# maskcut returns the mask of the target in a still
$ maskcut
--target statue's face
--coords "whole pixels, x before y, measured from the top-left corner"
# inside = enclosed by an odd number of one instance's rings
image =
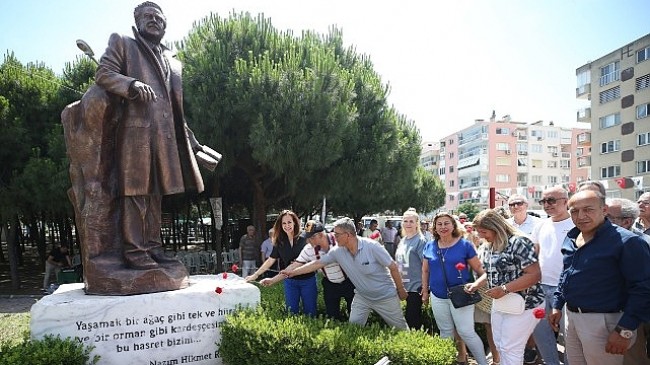
[[[137,25],[138,31],[144,38],[157,43],[164,37],[166,26],[166,19],[161,11],[153,7],[145,7],[140,14],[137,20]]]

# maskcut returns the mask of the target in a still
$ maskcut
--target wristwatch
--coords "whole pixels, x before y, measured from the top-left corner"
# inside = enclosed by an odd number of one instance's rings
[[[500,286],[502,287],[501,288],[505,294],[511,293],[510,292],[507,288],[505,284]]]
[[[630,339],[634,336],[634,332],[633,331],[622,327],[617,325],[615,328],[615,331],[622,337],[626,339]]]

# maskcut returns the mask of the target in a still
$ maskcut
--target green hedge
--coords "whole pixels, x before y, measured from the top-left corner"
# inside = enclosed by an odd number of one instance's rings
[[[7,342],[3,342],[0,346],[0,365],[81,365],[96,364],[100,357],[96,356],[91,358],[90,353],[93,347],[86,347],[82,344],[72,339],[62,339],[58,336],[46,336],[41,340],[32,340],[25,338],[23,342],[17,345]]]
[[[226,323],[222,326],[220,352],[225,364],[285,363],[298,364],[344,364],[348,365],[361,364],[365,365],[372,364],[387,355],[392,364],[425,364],[429,365],[454,363],[456,350],[452,340],[445,340],[422,331],[398,331],[387,327],[381,318],[373,313],[366,327],[359,326],[323,318],[325,309],[321,294],[318,298],[318,318],[311,318],[300,315],[289,315],[285,308],[282,284],[269,288],[261,287],[261,305],[255,310],[242,310],[229,317]],[[430,331],[436,329],[429,310],[424,310],[425,327]]]
[[[279,318],[261,308],[254,310],[242,310],[231,316],[221,329],[221,356],[226,364],[275,364],[284,363],[308,365],[336,364],[355,365],[370,365],[387,355],[392,364],[430,365],[454,363],[456,350],[452,341],[429,335],[422,331],[400,331],[382,327],[376,324],[363,327],[346,323],[286,314]]]

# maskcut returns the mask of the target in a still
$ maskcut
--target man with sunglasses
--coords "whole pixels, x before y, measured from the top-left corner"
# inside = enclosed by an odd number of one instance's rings
[[[529,237],[533,233],[534,229],[541,221],[539,218],[529,215],[527,211],[528,207],[528,199],[524,196],[519,194],[515,194],[509,197],[508,202],[509,209],[512,215],[512,217],[507,220],[510,224],[524,233]]]
[[[546,314],[550,316],[553,296],[557,288],[563,267],[562,245],[567,234],[575,226],[568,211],[568,191],[560,186],[555,186],[542,191],[542,198],[538,201],[550,218],[542,219],[532,232],[531,239],[537,247],[542,276],[541,285],[545,295]],[[540,321],[533,332],[533,336],[538,350],[546,364],[560,364],[557,348],[557,342],[555,334],[548,321]]]
[[[399,301],[407,299],[407,293],[403,283],[396,263],[379,243],[368,238],[357,236],[355,222],[349,218],[341,218],[334,223],[333,233],[338,244],[319,259],[291,271],[283,269],[282,274],[290,277],[316,271],[332,263],[338,263],[355,286],[355,295],[352,303],[349,322],[364,326],[371,311],[375,311],[389,325],[398,329],[409,329]]]
[[[650,192],[646,192],[641,195],[637,201],[639,209],[639,215],[637,220],[635,223],[636,228],[640,229],[646,234],[650,234]]]

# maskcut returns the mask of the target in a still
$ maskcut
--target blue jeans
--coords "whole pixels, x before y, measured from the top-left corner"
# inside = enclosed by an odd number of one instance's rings
[[[298,314],[300,311],[300,300],[302,300],[303,308],[303,313],[313,317],[316,317],[317,307],[317,288],[316,277],[315,275],[306,279],[300,280],[288,278],[284,280],[284,285],[285,303],[291,314]]]
[[[554,332],[549,323],[547,318],[543,318],[536,326],[533,332],[533,337],[539,352],[546,365],[559,365],[560,363],[557,347],[557,340]],[[557,288],[557,286],[552,286],[544,284],[540,284],[545,295],[545,309],[547,316],[551,314],[552,308],[553,295]],[[564,326],[560,325],[560,329]]]

